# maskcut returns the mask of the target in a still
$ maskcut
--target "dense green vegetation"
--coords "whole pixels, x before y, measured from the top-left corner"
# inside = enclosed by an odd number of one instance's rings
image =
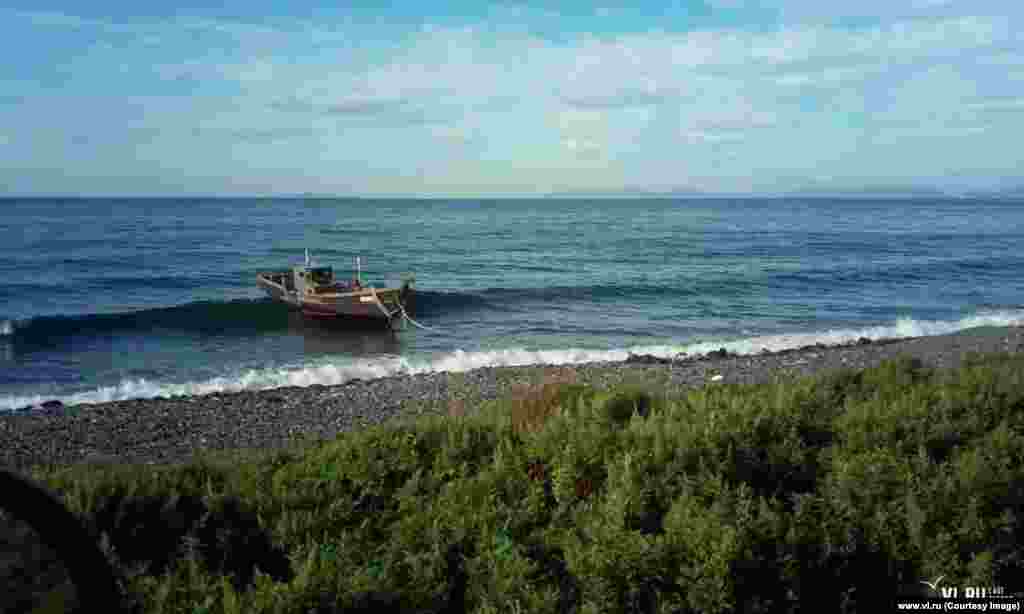
[[[1024,356],[974,356],[958,370],[935,372],[908,358],[865,371],[754,386],[712,384],[673,399],[643,382],[606,392],[563,381],[536,382],[499,403],[360,431],[300,450],[203,458],[187,465],[42,468],[35,472],[105,537],[106,549],[128,578],[127,586],[148,611],[197,613],[342,611],[599,612],[888,612],[894,594],[922,589],[918,581],[945,575],[945,584],[1024,587]]]

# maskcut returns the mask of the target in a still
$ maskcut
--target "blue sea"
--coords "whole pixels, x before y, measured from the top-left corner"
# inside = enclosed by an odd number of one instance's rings
[[[0,199],[0,411],[57,399],[65,404],[343,382],[347,380],[503,365],[561,364],[624,359],[631,353],[671,356],[724,349],[745,353],[874,338],[944,334],[976,326],[1024,323],[1024,200],[839,198],[442,200],[257,198],[249,199]],[[255,285],[255,273],[300,264],[306,247],[318,264],[329,264],[346,277],[356,256],[362,256],[364,281],[397,286],[403,272],[416,275],[416,320],[431,330],[408,326],[400,332],[347,330],[310,320],[266,299]]]

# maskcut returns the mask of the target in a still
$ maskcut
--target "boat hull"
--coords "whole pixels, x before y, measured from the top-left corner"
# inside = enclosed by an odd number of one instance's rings
[[[343,295],[335,297],[319,297],[300,301],[300,308],[304,315],[320,318],[351,318],[371,320],[388,320],[394,315],[397,308],[397,297],[393,301],[391,295],[396,291],[377,291],[377,296],[384,307],[383,310],[371,293],[352,295]]]

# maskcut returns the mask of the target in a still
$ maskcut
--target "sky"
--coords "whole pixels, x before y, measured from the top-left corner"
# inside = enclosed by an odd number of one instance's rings
[[[382,9],[371,2],[229,1],[214,10],[186,0],[172,9],[121,0],[74,2],[7,0],[0,13],[0,194],[167,195],[335,194],[339,195],[514,196],[587,192],[654,192],[751,193],[920,187],[953,192],[1024,185],[1024,7],[1019,0],[860,0],[856,2],[711,0],[606,3],[405,3]]]

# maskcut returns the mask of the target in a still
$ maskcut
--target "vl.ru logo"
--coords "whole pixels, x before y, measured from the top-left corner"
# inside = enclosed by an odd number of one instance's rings
[[[942,575],[931,581],[921,581],[921,583],[929,587],[936,596],[944,598],[964,598],[968,599],[983,598],[996,598],[1006,596],[1004,587],[964,587],[962,591],[958,587],[952,586],[940,586],[941,581],[946,577]]]

